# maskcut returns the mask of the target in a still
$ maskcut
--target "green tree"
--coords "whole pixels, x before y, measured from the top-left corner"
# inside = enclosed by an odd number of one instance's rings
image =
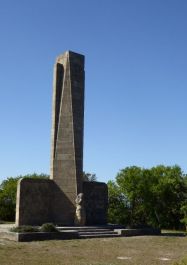
[[[130,213],[129,224],[131,226],[141,226],[150,225],[150,224],[151,223],[147,221],[152,215],[153,209],[151,208],[153,199],[152,196],[151,186],[154,180],[149,170],[140,168],[141,167],[131,166],[133,167],[128,167],[122,170],[117,174],[116,181],[120,188],[123,194],[127,197],[129,204],[129,209]],[[156,221],[155,223],[151,225],[157,226]]]
[[[183,214],[183,218],[181,220],[182,224],[183,222],[186,228],[186,232],[187,230],[187,200],[185,203],[181,208],[181,213]]]
[[[180,209],[184,202],[187,193],[187,189],[184,178],[185,176],[179,166],[167,167],[162,166],[158,166],[151,169],[151,173],[158,181],[157,185],[153,185],[153,193],[155,197],[155,201],[154,205],[157,213],[157,216],[162,227],[171,228],[178,228],[181,226],[180,219],[182,218]]]
[[[129,219],[130,213],[128,205],[128,201],[127,199],[121,191],[118,185],[113,181],[110,181],[107,183],[108,187],[109,202],[108,217],[108,222],[114,224],[127,224],[127,223]]]
[[[14,178],[11,177],[6,180],[3,181],[0,186],[0,216],[2,220],[9,221],[14,221],[15,217],[16,198],[17,183],[20,177]]]
[[[141,226],[150,225],[156,227],[175,228],[179,228],[181,225],[180,219],[182,218],[181,207],[184,203],[187,192],[185,181],[186,175],[184,175],[179,166],[168,167],[161,165],[160,166],[154,167],[150,169],[146,169],[134,166],[123,169],[116,175],[116,183],[112,184],[117,194],[121,194],[118,197],[120,204],[124,204],[125,209],[124,213],[128,218],[128,224],[132,226]],[[112,204],[109,204],[109,214],[112,208]],[[109,187],[109,203],[110,199],[110,185]],[[125,202],[121,199],[121,198],[125,198]]]

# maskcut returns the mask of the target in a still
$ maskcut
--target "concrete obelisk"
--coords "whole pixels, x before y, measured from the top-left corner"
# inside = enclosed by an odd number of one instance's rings
[[[84,194],[86,224],[90,225],[103,224],[107,224],[108,191],[106,183],[96,182],[86,182],[82,181],[83,165],[83,139],[84,117],[84,56],[70,51],[68,51],[58,57],[55,64],[54,71],[53,101],[52,114],[52,133],[51,156],[51,170],[50,179],[31,179],[25,178],[19,181],[17,191],[16,214],[16,225],[41,225],[48,222],[60,225],[73,225],[74,223],[76,210],[75,205],[75,199],[80,192]]]
[[[84,70],[84,56],[70,51],[68,51],[58,57],[55,64],[54,71],[53,96],[52,119],[52,135],[51,158],[51,171],[50,178],[55,181],[58,186],[66,197],[66,199],[73,204],[71,208],[69,203],[67,211],[71,214],[67,218],[69,219],[74,218],[75,208],[75,198],[82,190],[83,157],[83,138],[84,116],[84,81],[85,77]],[[62,209],[63,212],[66,212],[66,209]],[[65,202],[63,208],[66,208]]]

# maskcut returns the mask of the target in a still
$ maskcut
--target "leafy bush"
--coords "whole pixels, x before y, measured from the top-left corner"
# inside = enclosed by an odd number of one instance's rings
[[[13,232],[21,233],[34,232],[59,232],[59,231],[55,226],[54,224],[50,223],[46,223],[42,225],[40,229],[39,228],[35,226],[25,225],[11,228],[10,231]]]
[[[9,230],[12,232],[22,233],[25,232],[23,233],[28,232],[39,232],[39,229],[36,227],[31,226],[27,225],[29,226],[22,226],[14,227]]]
[[[55,226],[54,224],[50,223],[46,223],[42,225],[40,229],[41,232],[59,232],[59,231]]]

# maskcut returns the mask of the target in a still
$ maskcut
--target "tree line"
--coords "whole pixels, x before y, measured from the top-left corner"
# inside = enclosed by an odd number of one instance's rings
[[[109,195],[108,222],[113,223],[126,225],[128,227],[143,227],[147,226],[174,229],[181,229],[187,226],[187,175],[183,173],[179,166],[168,166],[160,165],[149,169],[134,166],[124,168],[118,173],[114,181],[111,180],[107,182]],[[6,221],[15,221],[16,196],[17,183],[20,178],[49,178],[49,175],[45,174],[34,174],[15,177],[10,177],[0,183],[0,219]],[[83,180],[88,181],[96,181],[97,179],[95,174],[85,173],[84,171],[83,176]]]
[[[111,223],[115,223],[124,224],[130,227],[137,227],[146,226],[175,229],[180,229],[187,225],[187,175],[183,173],[179,166],[169,166],[159,165],[150,169],[142,168],[135,166],[123,168],[117,175],[115,181],[108,181],[109,195],[109,207],[108,218]]]

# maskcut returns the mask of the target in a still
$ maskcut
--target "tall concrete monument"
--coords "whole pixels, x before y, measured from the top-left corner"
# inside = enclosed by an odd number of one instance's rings
[[[53,99],[52,122],[52,135],[51,158],[51,173],[50,178],[55,182],[66,197],[66,203],[64,202],[61,207],[63,214],[61,218],[64,222],[73,223],[75,212],[75,199],[78,194],[82,192],[83,157],[83,142],[84,108],[84,56],[73,52],[68,51],[61,55],[57,58],[54,69]]]
[[[82,192],[83,157],[83,135],[84,113],[84,56],[73,52],[68,51],[57,58],[54,70],[53,100],[52,123],[52,137],[51,160],[51,177],[58,185],[74,206],[75,204],[75,196]]]
[[[23,179],[19,181],[17,191],[16,218],[16,225],[40,225],[47,222],[53,222],[54,224],[69,225],[74,225],[76,214],[83,210],[82,206],[76,203],[79,197],[84,198],[84,224],[90,225],[97,224],[105,224],[107,221],[107,215],[108,193],[106,184],[97,182],[87,182],[83,181],[83,141],[84,119],[84,81],[85,77],[84,70],[84,56],[70,51],[68,51],[57,58],[54,69],[53,98],[52,121],[51,168],[50,179]],[[76,210],[76,204],[80,209]],[[78,219],[82,214],[78,214]]]

